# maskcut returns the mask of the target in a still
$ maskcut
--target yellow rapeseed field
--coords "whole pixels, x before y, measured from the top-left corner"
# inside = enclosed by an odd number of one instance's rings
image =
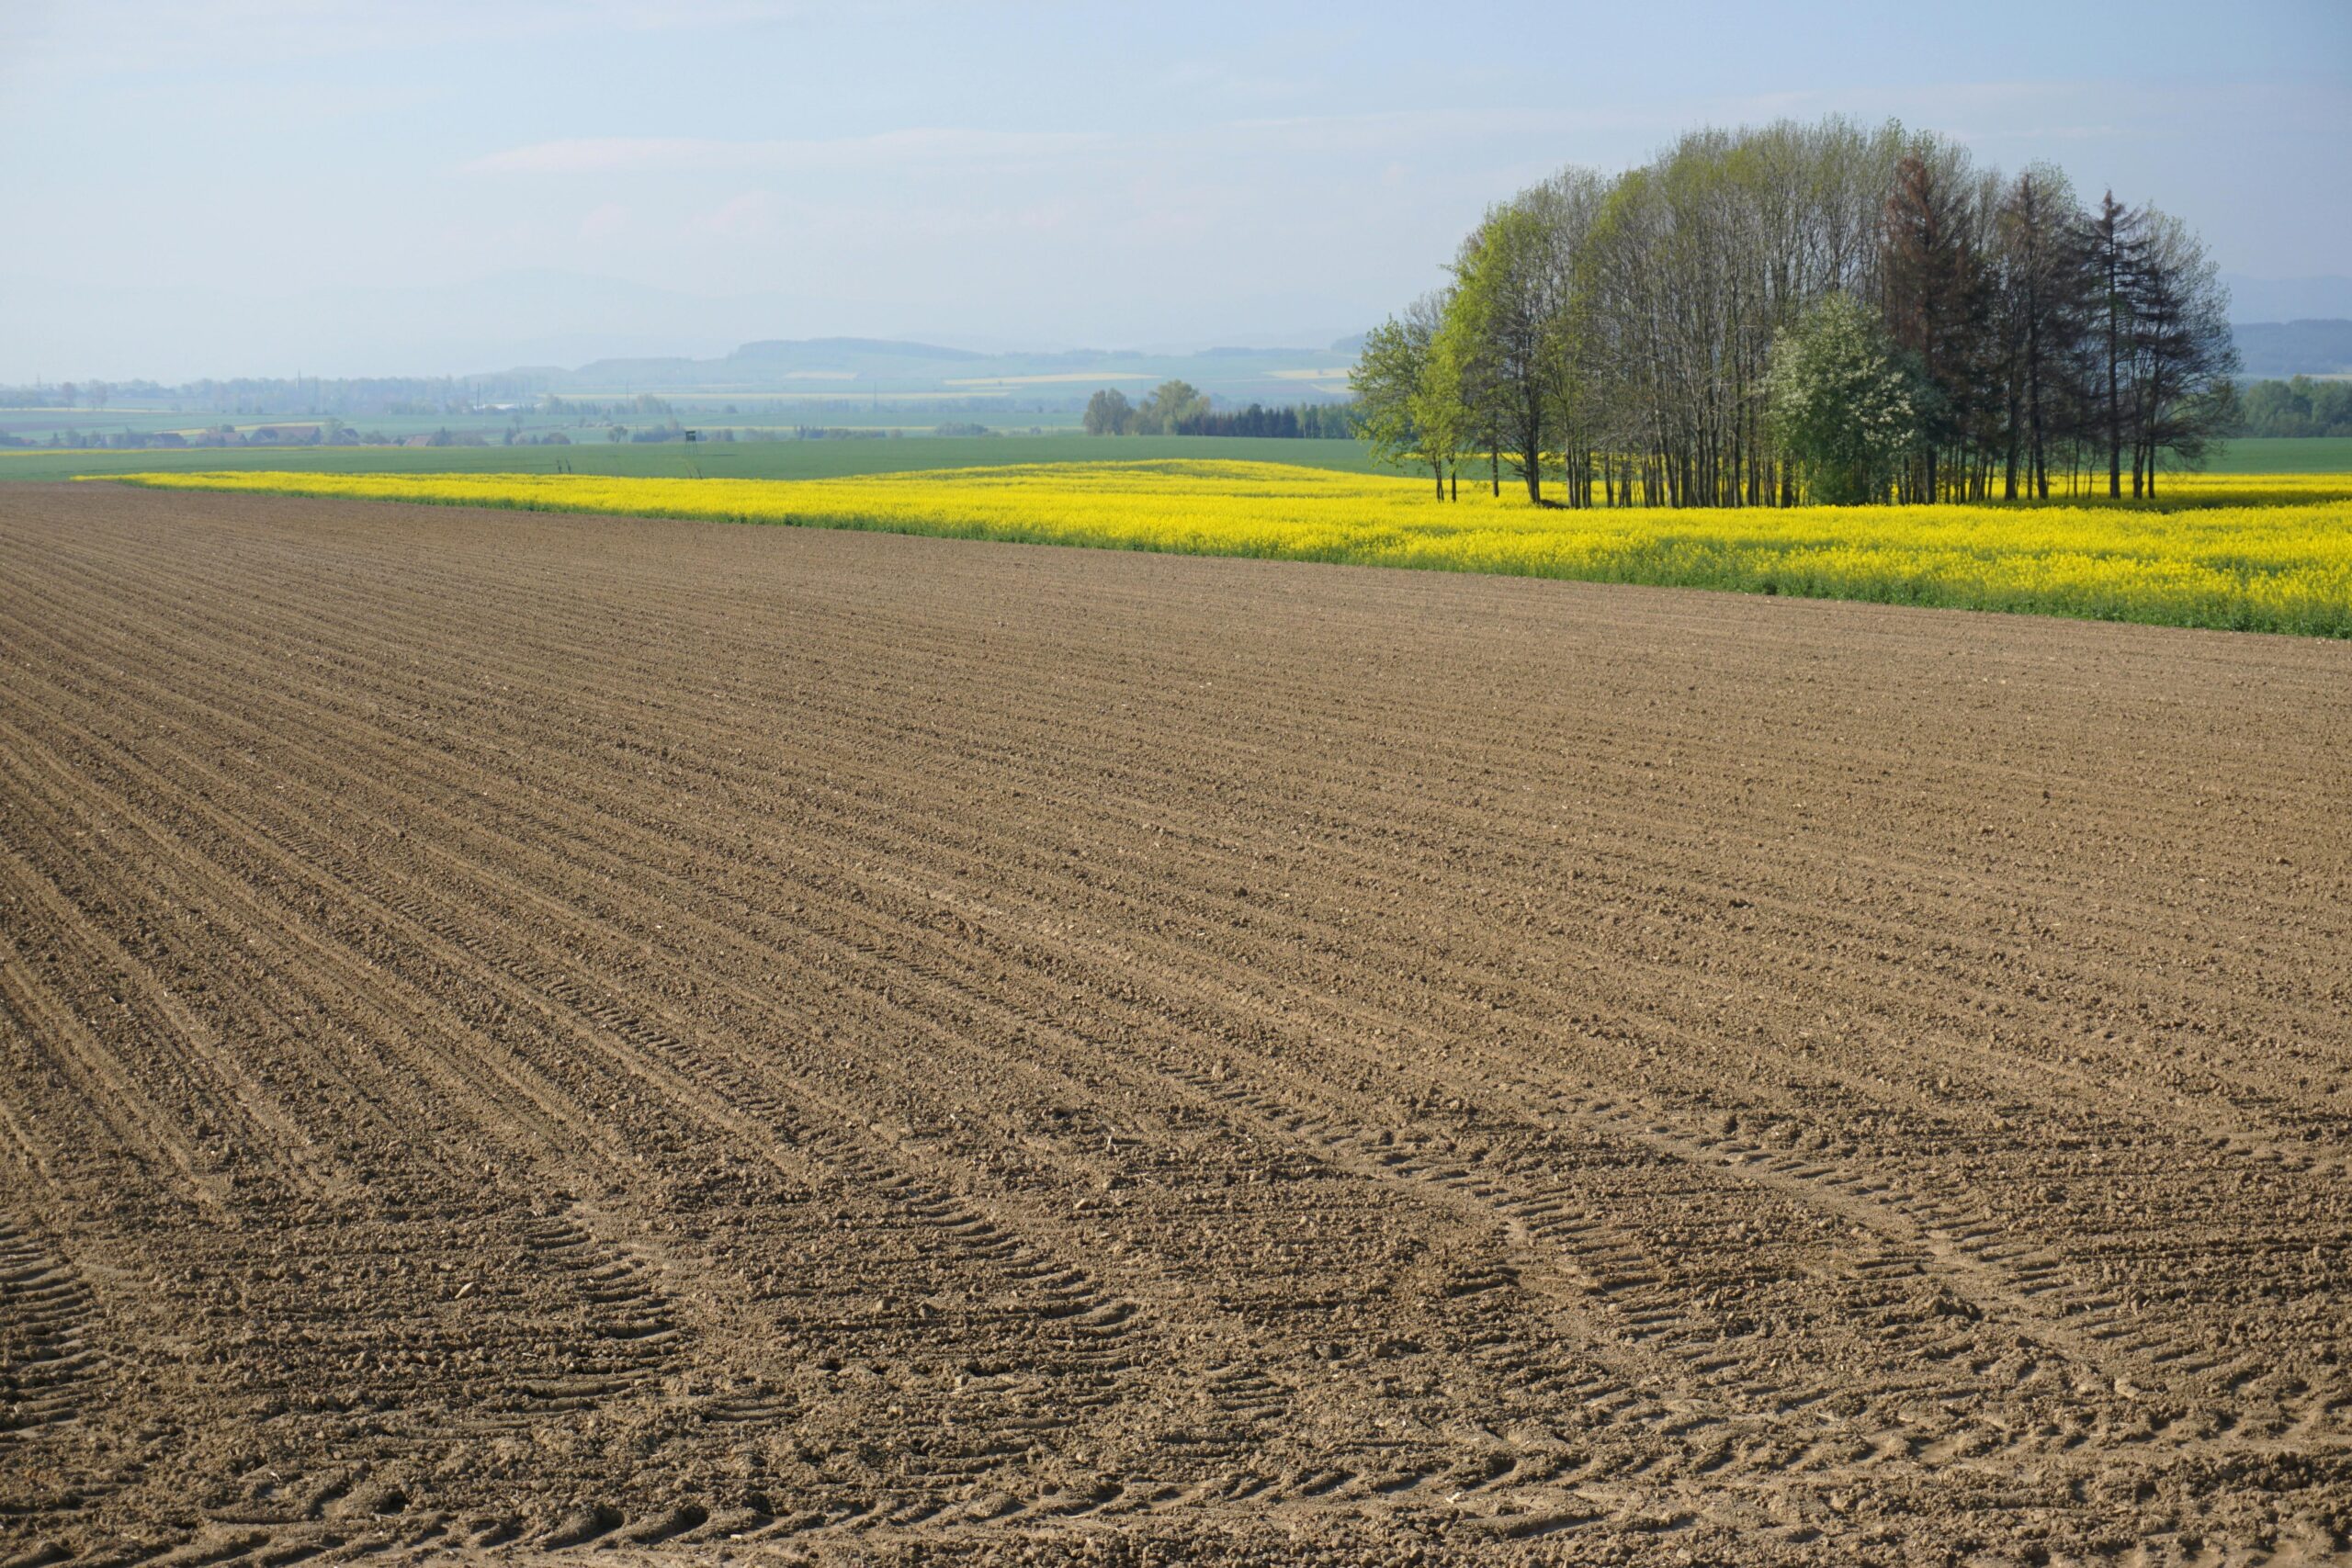
[[[410,501],[461,505],[842,527],[1057,544],[1449,570],[2049,614],[2153,623],[2352,637],[2352,476],[2166,476],[2163,510],[2104,503],[1709,510],[1534,508],[1508,490],[1499,500],[1465,485],[1459,502],[1437,502],[1426,481],[1252,462],[1195,461],[1016,466],[803,480],[658,479],[511,474],[387,475],[266,472],[126,475],[145,486]]]

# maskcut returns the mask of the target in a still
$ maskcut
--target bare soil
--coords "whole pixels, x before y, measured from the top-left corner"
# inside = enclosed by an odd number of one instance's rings
[[[2346,1551],[2352,1487],[2352,645],[1721,595],[802,531],[26,485],[0,500],[0,1556],[284,1563],[306,1554],[852,1562],[2319,1562]]]

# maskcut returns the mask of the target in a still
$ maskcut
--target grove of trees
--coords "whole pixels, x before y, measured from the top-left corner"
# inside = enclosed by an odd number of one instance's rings
[[[2177,219],[2107,196],[2088,209],[2056,168],[2038,164],[2011,177],[1981,166],[1949,139],[1837,119],[1688,134],[1653,162],[1611,179],[1573,167],[1492,209],[1459,248],[1447,283],[1369,333],[1353,378],[1360,431],[1388,461],[1427,466],[1442,495],[1478,457],[1495,489],[1508,471],[1539,502],[1710,506],[2039,497],[2059,492],[2153,495],[2161,468],[2196,466],[2235,421],[2227,294],[2200,243]]]
[[[2352,437],[2352,381],[2314,379],[2300,376],[2285,380],[2258,381],[2241,389],[2242,417],[2237,434],[2261,437]]]

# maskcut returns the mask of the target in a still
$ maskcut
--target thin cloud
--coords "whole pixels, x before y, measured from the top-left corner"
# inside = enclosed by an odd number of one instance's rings
[[[599,205],[584,216],[580,226],[580,235],[583,240],[597,241],[608,239],[625,232],[630,225],[632,215],[628,207],[616,203],[607,202]]]
[[[1008,164],[1055,158],[1101,149],[1112,139],[1090,133],[1013,132],[953,128],[916,128],[861,137],[817,140],[735,141],[691,138],[578,138],[539,142],[489,154],[462,164],[463,173],[484,175],[593,175],[866,168],[919,164]]]
[[[1136,133],[1000,130],[953,127],[914,128],[858,137],[826,139],[745,140],[646,137],[590,137],[543,141],[489,153],[460,165],[471,175],[618,175],[650,173],[756,173],[943,165],[1012,165],[1117,152],[1130,157],[1221,158],[1235,152],[1334,153],[1373,152],[1409,157],[1436,142],[1648,127],[1657,118],[1648,112],[1462,110],[1405,110],[1228,119],[1172,130]]]

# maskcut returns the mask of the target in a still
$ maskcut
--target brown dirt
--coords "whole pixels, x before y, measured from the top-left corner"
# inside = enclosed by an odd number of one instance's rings
[[[2320,1562],[2352,1530],[2352,645],[1666,592],[838,534],[117,491],[5,487],[0,513],[0,1553],[279,1563],[318,1551],[880,1561]]]

